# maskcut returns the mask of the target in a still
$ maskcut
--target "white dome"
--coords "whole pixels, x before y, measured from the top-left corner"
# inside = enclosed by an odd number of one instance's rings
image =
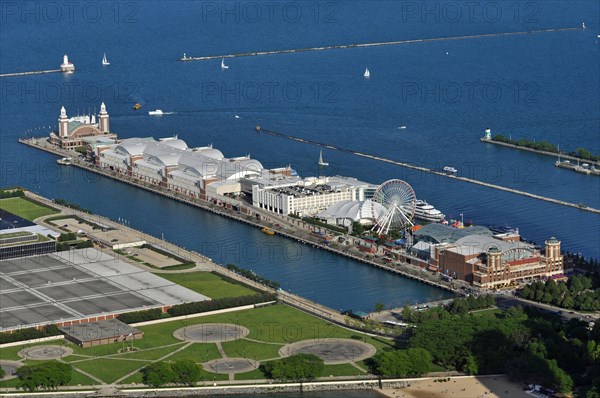
[[[384,206],[376,202],[370,200],[362,201],[356,201],[346,200],[335,203],[326,210],[318,215],[319,218],[352,219],[350,220],[366,223],[372,223],[384,216],[387,211]]]

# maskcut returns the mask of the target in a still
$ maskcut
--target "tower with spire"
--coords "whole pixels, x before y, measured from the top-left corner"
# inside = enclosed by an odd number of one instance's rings
[[[64,106],[61,106],[60,116],[58,120],[59,124],[59,137],[64,138],[68,138],[69,128],[69,121],[67,115],[66,110]]]
[[[100,110],[98,120],[99,120],[99,124],[98,128],[102,134],[106,134],[110,133],[109,118],[109,116],[106,110],[106,107],[103,101],[100,108]]]

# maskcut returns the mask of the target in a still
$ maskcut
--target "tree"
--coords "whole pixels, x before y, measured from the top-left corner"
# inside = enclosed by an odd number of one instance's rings
[[[271,361],[264,365],[264,372],[271,378],[279,380],[289,380],[298,381],[315,379],[320,376],[324,368],[324,363],[322,359],[315,355],[302,353],[278,360]]]
[[[407,350],[400,350],[388,352],[379,352],[373,359],[377,373],[386,376],[419,376],[429,371],[433,359],[431,354],[426,350],[422,348],[410,348]]]
[[[0,368],[0,379],[4,378],[6,374],[5,370],[1,367]]]
[[[143,378],[143,382],[149,386],[158,387],[162,386],[167,384],[176,382],[177,378],[175,373],[169,364],[165,362],[154,362],[142,369]]]
[[[171,368],[174,373],[176,378],[175,383],[191,386],[195,385],[200,379],[201,375],[200,370],[197,364],[191,360],[182,360],[174,362],[172,365],[171,363]]]
[[[374,307],[375,311],[376,312],[380,312],[385,310],[385,304],[379,302],[377,303],[376,303]]]
[[[412,311],[408,304],[403,307],[402,314],[402,319],[407,322],[410,322],[412,319]],[[600,333],[600,330],[599,331]]]
[[[68,364],[54,361],[44,363],[24,366],[18,369],[17,374],[20,380],[19,387],[28,391],[35,391],[39,389],[56,389],[61,386],[67,385],[70,383],[72,375],[72,366]]]

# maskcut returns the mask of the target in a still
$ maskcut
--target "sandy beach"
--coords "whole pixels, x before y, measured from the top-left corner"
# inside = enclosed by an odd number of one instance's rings
[[[428,378],[416,381],[411,383],[410,387],[395,389],[378,389],[377,391],[386,397],[397,398],[445,398],[449,397],[458,398],[532,398],[522,390],[523,384],[510,382],[506,376],[489,376],[469,377],[461,376],[452,378],[448,381],[442,382],[437,382],[433,380],[441,380],[444,378]]]

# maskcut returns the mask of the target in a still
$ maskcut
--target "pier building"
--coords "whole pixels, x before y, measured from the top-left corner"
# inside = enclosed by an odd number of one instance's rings
[[[207,194],[225,195],[226,194],[237,195],[241,193],[240,179],[251,176],[260,176],[264,170],[262,164],[248,155],[234,158],[226,158],[221,151],[211,146],[191,148],[182,140],[176,137],[162,138],[157,141],[152,137],[126,139],[112,145],[96,145],[92,154],[95,163],[102,167],[110,169],[118,173],[128,175],[150,184],[165,187],[171,190],[196,198],[206,198]]]
[[[86,147],[87,144],[95,142],[100,138],[114,142],[116,142],[117,136],[110,131],[109,116],[106,110],[106,106],[103,102],[100,107],[100,111],[97,119],[95,114],[79,116],[68,118],[65,106],[61,107],[60,114],[58,121],[58,130],[50,134],[49,142],[63,149],[74,149],[80,147]]]
[[[300,216],[315,216],[336,204],[345,201],[364,201],[371,198],[378,186],[349,177],[333,176],[331,177],[308,177],[303,179],[290,177],[278,179],[268,178],[259,178],[248,182],[252,183],[252,200],[253,206],[284,215],[294,214]]]

